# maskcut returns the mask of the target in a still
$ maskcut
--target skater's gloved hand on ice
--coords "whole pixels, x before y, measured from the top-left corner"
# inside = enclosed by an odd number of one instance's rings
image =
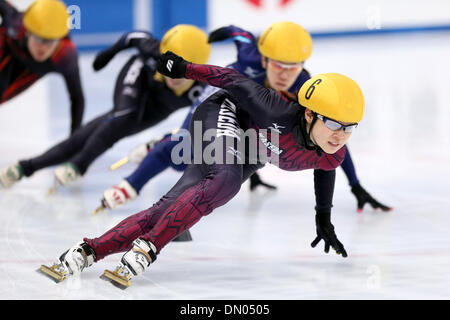
[[[174,79],[181,78],[185,78],[186,69],[189,62],[188,62],[181,57],[170,51],[168,51],[161,55],[158,60],[157,65],[157,71],[164,75]]]
[[[369,204],[375,209],[380,209],[383,211],[390,211],[393,209],[392,208],[380,203],[376,200],[358,183],[351,188],[351,191],[355,196],[357,200],[358,212],[362,212],[363,208],[367,202]]]
[[[330,212],[326,213],[317,213],[315,218],[316,222],[316,228],[317,236],[311,244],[313,248],[322,240],[324,240],[324,252],[327,253],[329,252],[330,246],[335,250],[338,255],[342,255],[343,257],[347,257],[347,253],[342,243],[338,240],[334,230],[334,226],[331,224],[330,217]]]

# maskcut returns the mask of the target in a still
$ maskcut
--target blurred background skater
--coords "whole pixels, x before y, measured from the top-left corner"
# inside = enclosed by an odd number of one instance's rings
[[[75,131],[71,137],[59,143],[40,156],[21,161],[3,170],[0,175],[0,180],[4,187],[10,187],[24,176],[29,177],[39,170],[51,166],[62,164],[54,170],[55,184],[48,192],[52,192],[60,185],[65,186],[85,174],[92,162],[121,139],[130,135],[135,134],[155,125],[165,119],[173,112],[181,108],[191,105],[201,91],[204,85],[188,79],[170,79],[155,72],[155,60],[161,52],[171,50],[200,63],[205,63],[209,59],[210,51],[210,46],[207,42],[207,35],[200,29],[191,25],[178,25],[167,31],[161,42],[147,32],[134,31],[124,34],[114,45],[98,54],[93,63],[93,68],[97,71],[103,68],[118,52],[130,48],[136,48],[139,52],[132,56],[119,73],[115,86],[112,110],[95,118]],[[21,174],[13,175],[8,174],[14,169]]]
[[[84,108],[84,97],[81,84],[78,63],[78,55],[75,46],[69,37],[68,21],[69,17],[65,4],[58,0],[38,0],[32,3],[25,12],[20,12],[6,0],[0,0],[0,13],[2,20],[0,31],[0,103],[3,103],[23,92],[42,77],[51,72],[55,72],[63,75],[70,98],[72,119],[71,128],[71,134],[81,125]]]
[[[75,46],[69,37],[69,30],[68,23],[69,17],[66,6],[62,1],[54,0],[38,0],[32,3],[25,12],[20,12],[6,0],[0,0],[0,13],[2,20],[0,28],[0,104],[10,100],[23,92],[48,73],[55,72],[63,76],[70,97],[71,105],[71,135],[81,125],[83,116],[85,102],[79,73],[78,56]],[[14,165],[0,171],[0,184],[7,188],[24,175],[22,166]]]

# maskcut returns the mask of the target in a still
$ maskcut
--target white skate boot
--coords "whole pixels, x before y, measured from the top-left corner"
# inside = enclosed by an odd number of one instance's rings
[[[91,247],[85,242],[81,241],[65,252],[60,256],[59,261],[55,263],[51,266],[42,265],[37,271],[43,274],[51,279],[57,283],[62,282],[70,276],[74,276],[78,275],[86,268],[90,266],[94,263],[95,259],[95,254]]]
[[[134,188],[130,185],[128,181],[124,179],[120,182],[118,186],[114,186],[108,189],[104,192],[104,196],[105,204],[109,209],[115,209],[130,201],[134,200],[137,196],[137,193]]]
[[[9,188],[17,182],[23,177],[23,169],[18,163],[7,167],[0,170],[0,183],[3,188]]]
[[[131,278],[144,272],[147,267],[156,260],[156,247],[151,242],[141,239],[136,239],[133,243],[133,248],[124,254],[119,264],[114,271],[106,270],[100,278],[110,282],[121,289],[125,289],[131,286]]]
[[[137,197],[137,193],[134,188],[130,185],[128,181],[124,179],[120,182],[118,186],[114,186],[110,188],[105,191],[100,206],[96,208],[92,214],[93,215],[97,214],[97,213],[106,209],[115,209],[123,205],[128,202],[133,200]]]
[[[59,185],[64,186],[78,179],[81,175],[78,169],[74,164],[70,163],[66,163],[56,168],[54,172],[55,177],[55,181],[53,186],[49,189],[47,194],[50,194],[54,192],[58,187]]]

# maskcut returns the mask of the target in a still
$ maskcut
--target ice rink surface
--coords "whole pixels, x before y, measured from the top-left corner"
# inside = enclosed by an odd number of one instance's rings
[[[268,166],[260,172],[263,179],[278,186],[275,192],[260,190],[250,193],[247,181],[235,198],[203,219],[191,229],[194,241],[187,243],[169,243],[146,273],[134,279],[132,287],[123,292],[99,278],[104,269],[113,269],[120,259],[121,254],[111,255],[83,272],[81,277],[57,285],[34,271],[41,265],[49,263],[82,238],[99,236],[124,218],[152,205],[176,182],[180,174],[169,169],[146,185],[139,198],[122,209],[90,216],[105,190],[132,172],[135,166],[127,165],[114,172],[108,172],[109,165],[126,155],[131,148],[180,125],[188,109],[177,111],[165,122],[140,134],[120,141],[93,164],[83,179],[48,197],[45,192],[53,183],[52,168],[45,169],[7,190],[0,190],[0,299],[288,299],[450,299],[450,80],[450,32],[341,38],[316,40],[312,57],[305,66],[311,73],[338,72],[348,75],[360,84],[366,99],[365,117],[351,139],[349,145],[361,184],[378,200],[394,207],[392,212],[385,213],[366,207],[362,214],[356,213],[356,203],[342,170],[338,168],[332,219],[338,236],[349,254],[348,258],[324,253],[322,242],[314,249],[309,246],[315,237],[314,202],[312,171],[290,173]],[[69,103],[62,79],[52,75],[0,109],[0,167],[7,166],[19,160],[37,155],[67,136],[69,131]],[[84,122],[110,109],[115,77],[131,52],[116,57],[102,72],[94,73],[91,67],[94,52],[81,55],[81,69],[87,104]],[[211,63],[224,65],[234,60],[235,50],[232,45],[214,45]]]

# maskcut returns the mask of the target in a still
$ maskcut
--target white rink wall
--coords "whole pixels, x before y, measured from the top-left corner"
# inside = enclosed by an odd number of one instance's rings
[[[402,27],[421,25],[437,25],[450,23],[450,1],[440,0],[425,1],[421,0],[344,0],[340,1],[330,0],[295,0],[287,1],[273,0],[253,1],[231,0],[226,1],[218,0],[209,0],[209,26],[211,30],[225,25],[234,24],[254,32],[261,32],[269,25],[278,21],[290,20],[299,23],[311,32],[320,32],[347,31],[357,29],[372,29]],[[251,3],[261,3],[257,5]],[[287,3],[282,5],[283,1]]]
[[[14,5],[14,6],[20,10],[24,10],[34,1],[32,0],[12,0],[14,1],[9,0],[10,3]]]

